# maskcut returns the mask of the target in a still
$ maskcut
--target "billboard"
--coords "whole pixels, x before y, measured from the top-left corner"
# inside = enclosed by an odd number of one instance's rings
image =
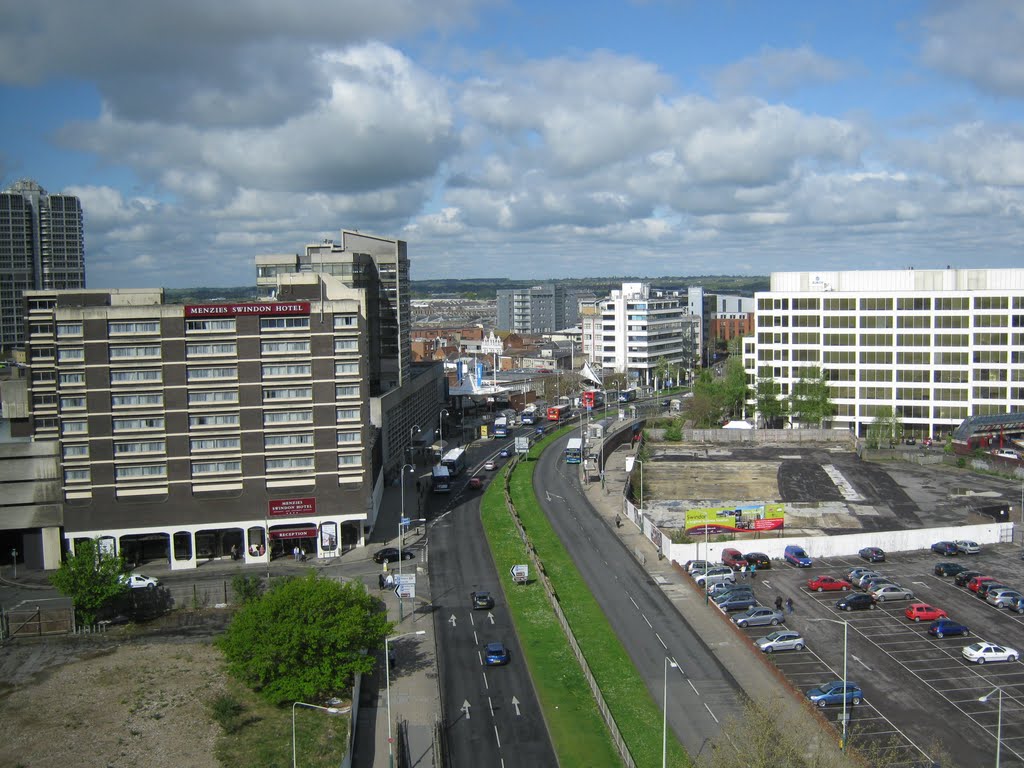
[[[268,504],[268,517],[278,517],[296,515],[316,515],[316,499],[311,497],[306,498],[298,498],[270,500]]]
[[[734,506],[690,509],[686,513],[685,532],[689,534],[762,531],[781,530],[784,526],[784,504],[752,504]]]

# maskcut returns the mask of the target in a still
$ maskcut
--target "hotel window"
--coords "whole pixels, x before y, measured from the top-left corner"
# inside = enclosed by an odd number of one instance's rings
[[[344,315],[335,315],[334,320],[334,329],[353,328],[358,325],[358,319],[356,316]]]
[[[161,348],[156,344],[151,346],[140,346],[110,347],[109,354],[111,360],[139,359],[140,358],[159,358],[161,353]]]
[[[191,416],[189,418],[189,427],[214,427],[235,426],[239,426],[239,416],[236,412],[231,414],[206,414]]]
[[[236,329],[236,322],[234,318],[227,319],[186,320],[186,331],[200,333],[223,333],[234,332]]]
[[[56,381],[56,372],[51,370],[43,371],[33,370],[31,373],[31,380],[33,385],[36,386],[52,384]]]
[[[277,434],[265,435],[265,448],[273,448],[295,446],[313,445],[313,437],[312,433],[301,433],[293,434]]]
[[[84,361],[84,348],[59,348],[57,351],[57,360],[62,363],[80,362]]]
[[[205,390],[203,391],[192,391],[188,393],[188,401],[189,405],[231,403],[238,403],[238,392],[235,390]]]
[[[359,373],[359,363],[336,363],[335,370],[336,375],[355,374]]]
[[[273,365],[267,364],[262,366],[262,374],[263,378],[285,377],[306,377],[311,375],[311,364],[288,364],[284,365],[280,364]]]
[[[160,464],[156,465],[137,465],[119,466],[115,468],[115,480],[133,480],[159,478],[165,478],[167,474],[167,470],[166,465]]]
[[[137,383],[141,382],[152,383],[157,383],[162,381],[162,371],[159,369],[139,369],[135,370],[127,370],[111,371],[110,377],[111,383]]]
[[[77,468],[73,469],[64,469],[64,483],[83,483],[91,481],[91,473],[89,468]]]
[[[360,389],[359,386],[353,385],[336,385],[336,399],[353,398],[359,397],[360,393]]]
[[[188,343],[186,346],[186,357],[189,358],[218,356],[235,356],[237,353],[237,344],[233,342],[222,342],[218,343]]]
[[[59,383],[62,385],[84,385],[84,373],[80,372],[68,372],[59,374]]]
[[[108,335],[112,336],[117,335],[127,335],[156,334],[160,332],[160,322],[155,320],[153,321],[123,322],[114,322],[112,321],[108,323]]]
[[[360,420],[360,413],[359,409],[337,408],[337,422],[356,420]]]
[[[307,339],[300,341],[261,341],[261,354],[292,354],[301,353],[308,354],[310,351],[310,343]]]
[[[63,338],[75,338],[82,337],[83,333],[83,324],[79,322],[80,323],[58,323],[56,327],[56,335],[58,339]]]
[[[190,441],[190,448],[192,452],[207,451],[217,451],[238,450],[240,447],[240,437],[217,437],[215,438],[192,438]]]
[[[114,433],[130,431],[164,429],[165,423],[164,418],[156,418],[113,419],[112,425]]]
[[[85,443],[64,444],[62,454],[65,460],[81,459],[88,458],[89,454],[89,445]]]
[[[88,431],[87,420],[64,420],[61,425],[61,429],[62,435],[83,434]]]
[[[163,393],[144,393],[138,394],[111,395],[111,401],[112,407],[116,408],[127,407],[159,407],[163,406]]]
[[[295,423],[308,422],[312,421],[312,410],[295,410],[293,411],[268,411],[264,413],[264,424],[269,425]]]
[[[233,366],[225,366],[223,367],[189,368],[187,372],[187,381],[195,381],[225,379],[237,379],[237,367]]]
[[[265,388],[263,391],[263,397],[264,401],[273,400],[312,400],[312,387],[280,387],[278,388]]]
[[[338,444],[359,442],[361,439],[361,433],[357,431],[337,431],[337,440]]]
[[[114,445],[114,452],[115,456],[121,456],[143,454],[166,453],[166,442],[161,440],[149,441],[117,442]]]
[[[334,345],[336,353],[353,351],[352,352],[358,351],[358,340],[354,339],[335,339],[335,343]]]
[[[361,466],[362,462],[361,456],[357,454],[353,455],[342,454],[338,456],[339,468],[348,468]]]
[[[84,409],[86,406],[86,399],[83,395],[79,397],[60,397],[60,407],[61,411],[69,410]],[[37,403],[37,405],[51,404],[53,403]]]
[[[266,458],[266,469],[268,472],[277,471],[284,471],[307,470],[314,468],[314,460],[312,456],[304,457],[302,457]]]
[[[310,318],[305,317],[262,317],[260,320],[260,326],[261,330],[281,330],[308,329],[310,326]]]
[[[237,474],[241,472],[241,461],[214,461],[212,462],[193,462],[191,466],[192,476],[198,476],[232,474]]]

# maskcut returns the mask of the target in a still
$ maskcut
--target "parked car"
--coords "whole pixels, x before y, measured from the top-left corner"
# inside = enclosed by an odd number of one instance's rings
[[[473,610],[488,609],[494,608],[495,604],[493,596],[488,591],[475,591],[470,594],[471,600],[471,605]]]
[[[485,645],[484,663],[488,666],[498,666],[506,664],[510,661],[510,653],[507,647],[501,642],[492,642]]]
[[[784,551],[784,559],[789,563],[797,567],[810,567],[813,563],[812,559],[810,558],[802,547],[795,545],[787,545]]]
[[[976,592],[976,596],[982,599],[986,599],[991,590],[1006,589],[1013,589],[1008,586],[994,580],[980,583]]]
[[[120,582],[133,589],[156,589],[159,585],[159,580],[155,578],[139,574],[122,574],[119,578]]]
[[[835,604],[837,609],[847,611],[875,609],[877,606],[873,598],[869,595],[865,593],[850,593],[839,599]]]
[[[881,548],[870,546],[860,549],[858,553],[861,558],[872,563],[885,561],[885,553]]]
[[[982,583],[995,581],[994,577],[983,575],[977,575],[969,580],[967,583],[967,588],[971,591],[977,593]]]
[[[984,575],[980,572],[971,570],[964,570],[954,576],[954,583],[958,586],[965,587],[973,577]]]
[[[1020,653],[1015,649],[986,642],[978,642],[963,648],[962,655],[969,661],[980,664],[992,661],[1007,661],[1014,662],[1018,660]]]
[[[845,580],[826,575],[807,580],[807,586],[809,590],[818,592],[831,591],[846,591],[852,588],[852,584]]]
[[[800,651],[805,647],[805,643],[802,637],[798,632],[790,630],[780,630],[771,633],[757,641],[757,645],[764,653],[772,653],[776,651],[793,650]]]
[[[740,627],[769,625],[774,626],[784,622],[785,618],[783,612],[770,607],[762,606],[753,606],[732,617],[732,621]]]
[[[1024,596],[1015,598],[1006,606],[1008,610],[1017,612],[1019,614],[1024,615]]]
[[[752,588],[746,583],[741,583],[725,581],[711,585],[707,590],[709,595],[716,598],[728,592],[740,592],[753,593]]]
[[[865,573],[876,573],[873,568],[869,567],[859,566],[854,568],[847,574],[846,579],[856,584],[860,577]]]
[[[935,621],[929,626],[928,633],[940,639],[946,636],[969,635],[970,631],[968,627],[947,617]]]
[[[1021,594],[1013,589],[1005,588],[990,588],[986,594],[985,598],[988,603],[993,605],[998,608],[1008,608],[1021,598]]]
[[[469,479],[467,486],[470,489],[478,489],[482,488],[483,483],[481,478],[478,476],[474,476]]]
[[[941,562],[934,565],[934,574],[940,576],[954,576],[969,569],[959,563]]]
[[[946,556],[953,556],[957,555],[959,551],[954,541],[941,541],[932,544],[930,548],[932,552]]]
[[[377,550],[373,555],[373,560],[377,563],[390,562],[397,562],[399,559],[399,549],[394,547],[387,547]],[[407,560],[412,559],[416,556],[412,550],[404,548],[401,551],[401,560]]]
[[[825,683],[808,691],[806,695],[809,700],[821,708],[831,704],[841,704],[845,701],[850,704],[855,705],[859,704],[863,697],[860,685],[850,681],[836,681]]]
[[[851,581],[858,586],[863,588],[865,584],[874,579],[878,579],[885,578],[878,572],[871,570],[863,571]]]
[[[755,566],[757,570],[770,569],[771,567],[771,560],[765,553],[757,552],[743,554],[743,559],[745,559],[749,565]]]
[[[980,552],[980,547],[976,542],[969,540],[955,540],[955,544],[959,553],[964,554],[976,554]]]
[[[735,582],[735,575],[731,568],[724,566],[710,568],[705,572],[699,573],[696,578],[696,583],[701,586],[705,586],[705,584],[709,586],[724,581]]]
[[[484,464],[484,471],[492,471],[496,470],[497,466],[496,462],[493,460],[487,460]]]
[[[734,570],[741,570],[749,565],[739,550],[734,548],[723,548],[721,555],[721,559],[723,564],[730,567]]]
[[[689,575],[694,576],[698,571],[703,572],[715,566],[715,564],[705,560],[690,560],[684,565]]]
[[[907,618],[915,622],[928,621],[933,621],[947,617],[947,613],[942,609],[937,608],[926,603],[913,603],[905,609],[905,614]]]
[[[877,577],[866,580],[861,585],[861,587],[865,592],[869,592],[876,588],[886,585],[893,585],[896,583],[887,577]]]
[[[914,593],[910,590],[897,584],[884,584],[870,590],[869,593],[877,602],[881,603],[893,600],[915,600]]]
[[[757,603],[752,593],[733,592],[722,596],[715,602],[719,608],[726,612],[741,611],[752,607]]]

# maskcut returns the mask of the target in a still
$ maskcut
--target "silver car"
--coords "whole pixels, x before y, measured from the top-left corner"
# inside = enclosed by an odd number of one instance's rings
[[[764,653],[771,653],[775,651],[793,650],[800,651],[805,647],[805,643],[802,637],[798,632],[790,630],[780,630],[771,633],[757,641],[757,645]]]
[[[725,581],[735,582],[735,575],[731,568],[723,566],[709,569],[705,572],[701,572],[696,578],[696,583],[701,586],[714,584]]]
[[[964,554],[976,554],[980,552],[980,547],[976,542],[969,540],[956,540],[955,544],[959,553]]]
[[[1021,593],[1015,590],[1006,588],[999,588],[995,589],[990,589],[986,594],[986,602],[999,608],[1009,608],[1017,605],[1017,599],[1021,597]]]
[[[883,584],[869,590],[869,594],[880,604],[889,600],[914,600],[915,597],[912,591],[897,584]]]
[[[739,627],[771,625],[776,626],[785,621],[783,612],[770,607],[762,606],[754,606],[732,617],[732,621],[736,623]]]
[[[705,560],[694,560],[688,562],[686,566],[688,574],[695,577],[701,572],[703,572],[715,566],[715,564]]]
[[[884,578],[881,574],[875,571],[869,571],[863,572],[852,580],[860,587],[863,587],[869,581],[873,579],[879,579]]]

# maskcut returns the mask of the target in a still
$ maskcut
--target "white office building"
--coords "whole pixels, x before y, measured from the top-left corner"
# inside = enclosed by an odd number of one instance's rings
[[[831,426],[864,435],[880,409],[887,405],[911,436],[945,436],[967,417],[1024,410],[1024,269],[948,269],[940,270],[905,270],[772,273],[770,291],[756,293],[756,335],[745,339],[743,360],[752,384],[759,376],[771,376],[780,384],[783,397],[790,396],[794,384],[816,367],[825,373],[837,411]]]

